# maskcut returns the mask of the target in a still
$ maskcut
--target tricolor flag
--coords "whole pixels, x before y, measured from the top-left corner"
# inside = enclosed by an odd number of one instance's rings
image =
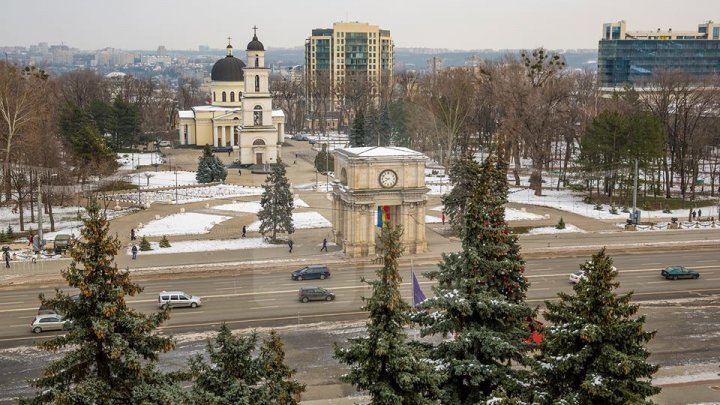
[[[385,224],[389,224],[390,218],[390,206],[378,206],[377,211],[377,226],[378,228],[382,228]]]
[[[412,273],[412,306],[415,307],[419,304],[426,300],[426,296],[421,289],[418,281],[413,270]]]

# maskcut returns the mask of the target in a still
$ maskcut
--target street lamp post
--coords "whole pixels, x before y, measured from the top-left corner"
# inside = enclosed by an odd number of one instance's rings
[[[176,166],[174,171],[175,177],[175,204],[178,204],[178,179],[177,168]]]

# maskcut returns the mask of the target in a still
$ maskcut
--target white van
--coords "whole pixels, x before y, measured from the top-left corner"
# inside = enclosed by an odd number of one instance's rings
[[[158,301],[158,306],[161,308],[165,308],[166,306],[173,307],[188,307],[195,308],[202,305],[200,297],[194,296],[181,291],[163,291],[159,294]]]

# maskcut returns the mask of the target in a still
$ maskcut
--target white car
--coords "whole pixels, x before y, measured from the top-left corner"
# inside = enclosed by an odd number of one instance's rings
[[[575,284],[581,281],[582,280],[586,279],[585,272],[581,270],[570,274],[569,278],[569,282],[573,284]],[[614,266],[612,266],[612,271],[613,273],[617,273],[617,268]]]
[[[201,298],[181,291],[162,291],[158,297],[158,305],[161,309],[167,306],[172,307],[188,307],[195,308],[202,305]]]
[[[62,315],[56,314],[48,314],[44,315],[39,315],[32,320],[31,325],[31,331],[34,333],[40,333],[44,331],[57,330],[63,330],[67,321],[63,319]]]

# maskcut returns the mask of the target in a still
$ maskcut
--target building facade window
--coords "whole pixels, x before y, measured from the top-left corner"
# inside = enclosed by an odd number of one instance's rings
[[[212,97],[213,102],[217,101],[216,100],[216,94],[217,93],[213,92]]]
[[[235,101],[235,94],[234,92],[230,92],[230,101],[233,102]]]
[[[255,67],[259,67],[259,57],[256,56],[255,59]]]
[[[226,98],[226,93],[227,92],[223,91],[221,96],[222,100],[222,102],[226,102],[227,101]]]
[[[720,27],[714,27],[713,30],[713,39],[716,40],[720,39]]]
[[[262,124],[262,115],[263,113],[262,108],[260,105],[256,105],[253,110],[253,125],[257,126],[261,126]]]
[[[255,78],[255,92],[260,92],[260,79],[259,75],[256,75]]]

